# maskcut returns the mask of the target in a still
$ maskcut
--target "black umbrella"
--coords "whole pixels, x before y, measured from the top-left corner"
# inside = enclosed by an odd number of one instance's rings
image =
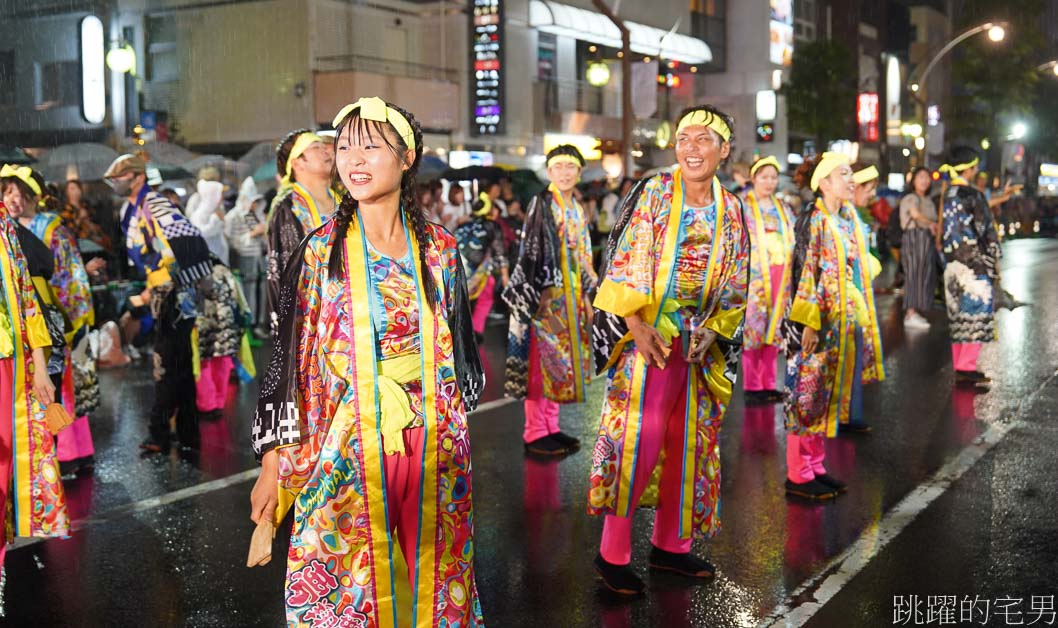
[[[489,179],[498,179],[508,177],[508,171],[496,166],[468,166],[460,169],[449,169],[442,174],[441,178],[454,181],[463,181]]]

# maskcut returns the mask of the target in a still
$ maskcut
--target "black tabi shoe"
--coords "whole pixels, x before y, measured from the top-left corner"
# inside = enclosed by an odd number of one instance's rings
[[[525,444],[525,449],[528,453],[545,456],[558,456],[570,453],[570,449],[552,436],[546,436]]]
[[[803,483],[796,483],[787,479],[785,483],[785,490],[787,495],[814,500],[826,500],[833,499],[837,494],[833,488],[824,484],[817,479]]]
[[[63,480],[72,480],[76,477],[81,468],[81,459],[74,459],[76,460],[64,461],[59,461],[59,465],[60,475]]]
[[[815,480],[825,486],[830,488],[840,494],[847,492],[847,484],[825,473],[820,475],[815,475]]]
[[[770,402],[779,402],[785,400],[785,393],[781,391],[773,390],[768,390],[764,392],[766,400]]]
[[[753,390],[751,391],[744,391],[744,399],[746,404],[751,405],[757,405],[771,402],[767,396],[767,391]]]
[[[641,595],[645,590],[645,584],[632,569],[629,565],[616,565],[606,562],[599,553],[594,560],[594,568],[606,588],[619,595],[632,596]]]
[[[581,443],[579,439],[559,431],[550,435],[551,438],[563,445],[572,451],[576,451],[580,449]]]
[[[716,569],[712,564],[689,553],[679,554],[666,551],[653,545],[647,562],[651,569],[672,572],[689,578],[708,579],[715,577]]]
[[[977,383],[978,382],[990,383],[991,379],[981,372],[976,370],[972,371],[955,370],[955,376],[957,381],[964,381]]]

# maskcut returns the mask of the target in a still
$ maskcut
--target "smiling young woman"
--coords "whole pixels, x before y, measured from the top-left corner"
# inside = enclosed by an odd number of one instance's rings
[[[251,495],[251,519],[279,522],[291,508],[294,520],[288,558],[286,608],[288,624],[411,625],[483,625],[474,577],[470,458],[466,414],[475,407],[484,379],[473,336],[464,274],[455,240],[444,228],[426,221],[413,190],[422,152],[422,130],[409,112],[376,98],[364,98],[342,109],[336,117],[335,166],[347,190],[333,219],[311,232],[295,252],[283,276],[278,332],[253,424],[253,447],[262,460],[261,473]],[[398,585],[394,558],[398,548],[408,566],[408,588]]]

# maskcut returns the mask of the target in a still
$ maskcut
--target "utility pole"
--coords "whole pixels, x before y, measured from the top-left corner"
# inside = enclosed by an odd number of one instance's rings
[[[625,168],[625,176],[632,177],[635,172],[635,163],[632,157],[633,118],[632,99],[632,66],[630,42],[630,31],[621,19],[605,4],[604,0],[592,0],[594,6],[614,24],[621,31],[622,45],[621,65],[622,71],[621,98],[622,104],[622,139],[623,161]]]

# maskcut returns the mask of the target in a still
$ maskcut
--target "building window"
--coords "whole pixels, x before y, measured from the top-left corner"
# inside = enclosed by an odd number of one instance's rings
[[[146,45],[147,49],[146,68],[146,80],[154,82],[161,82],[177,80],[179,76],[180,63],[177,54],[177,32],[175,19],[169,16],[148,16],[146,22]]]
[[[14,105],[15,85],[15,62],[13,50],[4,50],[0,52],[0,106]]]
[[[43,110],[59,107],[79,105],[81,80],[80,73],[80,64],[76,61],[61,61],[63,62],[40,63],[34,63],[34,101],[36,109]]]
[[[794,30],[795,40],[811,41],[816,39],[816,25],[818,21],[818,6],[816,0],[794,0]]]
[[[691,35],[704,41],[709,45],[713,58],[711,62],[702,66],[706,72],[722,72],[726,70],[726,0],[690,0],[691,22]]]

